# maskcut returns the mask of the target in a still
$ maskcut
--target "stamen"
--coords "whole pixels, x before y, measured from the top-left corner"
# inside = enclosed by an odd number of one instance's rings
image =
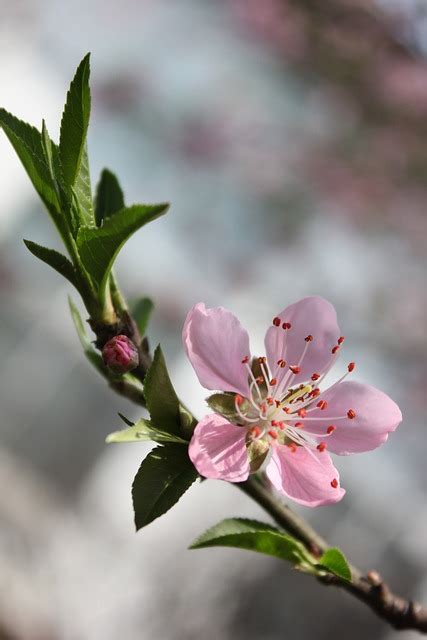
[[[301,422],[296,422],[293,426],[297,428],[301,428],[303,427],[303,423]]]
[[[277,439],[278,435],[276,431],[272,430],[269,430],[268,433],[269,436],[274,439]]]
[[[300,418],[304,418],[306,416],[307,412],[304,408],[300,408],[297,413],[297,414]]]
[[[305,339],[306,342],[311,342],[313,340],[313,336],[310,334],[306,336]]]
[[[276,378],[272,378],[270,381],[270,386],[275,386],[277,384],[277,380]]]
[[[318,402],[316,406],[322,410],[325,410],[327,407],[327,402],[324,400],[322,400]]]
[[[356,414],[354,410],[353,409],[349,409],[347,413],[347,417],[350,419],[354,419],[356,416]]]
[[[291,323],[287,322],[283,322],[282,327],[284,330],[288,330],[291,329],[292,326]]]
[[[272,322],[274,326],[279,327],[281,323],[281,321],[279,317],[275,317]]]
[[[297,445],[293,443],[289,443],[288,445],[287,443],[287,447],[292,451],[290,452],[295,453],[297,450]]]
[[[294,365],[289,367],[290,371],[295,375],[299,374],[301,370],[299,366],[296,366]]]
[[[236,404],[239,406],[241,406],[244,401],[244,399],[240,394],[236,394],[235,399]]]
[[[326,450],[327,446],[325,442],[322,442],[318,444],[317,447],[316,447],[319,452],[322,452]]]
[[[313,373],[311,377],[311,378],[313,381],[317,381],[320,377],[320,374],[318,373]]]
[[[338,345],[340,345],[345,341],[345,337],[344,336],[340,336],[338,339]]]
[[[331,351],[334,355],[339,351],[340,347],[339,345],[335,345],[332,349]]]
[[[310,397],[314,398],[320,395],[321,391],[320,388],[317,387],[313,389],[309,394]]]
[[[338,486],[338,481],[335,477],[330,483],[333,488],[337,488]]]
[[[327,434],[331,434],[336,430],[336,426],[332,425],[328,426],[327,430]]]
[[[348,372],[352,372],[355,368],[355,362],[350,362],[348,365]]]
[[[258,438],[261,433],[261,429],[257,426],[255,426],[250,429],[250,433],[253,438]]]
[[[247,364],[249,361],[249,356],[245,356],[241,361],[242,364]]]

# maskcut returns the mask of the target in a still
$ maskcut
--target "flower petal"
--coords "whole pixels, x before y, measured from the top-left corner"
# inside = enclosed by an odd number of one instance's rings
[[[394,431],[402,420],[402,414],[396,403],[384,393],[371,386],[352,381],[345,381],[329,388],[319,397],[328,403],[324,410],[317,408],[307,413],[307,417],[303,421],[304,429],[316,435],[321,436],[327,434],[327,427],[333,424],[336,428],[325,440],[330,451],[342,455],[353,453],[369,451],[378,447],[387,440],[389,432]],[[355,417],[351,419],[347,417],[347,412],[351,409],[355,412]],[[318,420],[309,420],[316,417]]]
[[[273,450],[273,454],[266,471],[269,480],[277,490],[296,502],[305,506],[314,507],[338,502],[344,496],[345,490],[339,486],[339,475],[333,464],[331,459],[327,452],[309,451],[299,445],[296,449],[283,445],[276,445]],[[337,483],[336,487],[332,485]]]
[[[189,359],[202,385],[208,389],[235,392],[247,397],[249,393],[248,374],[246,367],[242,364],[242,359],[250,355],[248,334],[239,321],[231,312],[221,307],[207,309],[203,303],[199,303],[192,308],[188,314],[183,329],[183,342]]]
[[[300,366],[301,372],[295,375],[289,375],[289,386],[308,380],[313,373],[321,373],[331,362],[334,357],[331,351],[336,344],[340,334],[335,310],[331,303],[320,297],[314,296],[305,298],[285,308],[278,316],[282,322],[279,326],[270,326],[266,333],[265,342],[268,363],[273,376],[279,383],[289,371],[289,366]],[[277,362],[281,359],[287,362],[287,366],[283,369],[277,369]],[[287,331],[282,328],[283,323],[290,323],[291,327]],[[312,336],[312,341],[306,342],[305,337]],[[306,346],[307,350],[301,363],[301,358]]]
[[[230,423],[220,416],[213,414],[207,416],[200,421],[196,427],[189,446],[189,456],[199,473],[206,478],[220,479],[232,482],[243,482],[248,478],[250,470],[246,446],[246,438],[247,430]]]

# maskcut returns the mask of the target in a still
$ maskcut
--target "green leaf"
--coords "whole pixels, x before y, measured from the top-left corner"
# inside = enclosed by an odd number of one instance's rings
[[[86,332],[80,313],[69,296],[69,306],[73,321],[82,347],[86,356],[91,363],[104,377],[108,378],[108,372],[103,362],[101,354],[96,351]]]
[[[110,271],[117,255],[125,242],[134,232],[149,222],[164,214],[168,208],[168,204],[160,204],[156,205],[135,205],[121,210],[112,217],[108,218],[100,228],[84,226],[80,227],[77,238],[77,243],[82,262],[99,287],[100,293],[104,293]]]
[[[94,224],[93,209],[86,141],[91,106],[91,100],[89,84],[90,66],[90,54],[87,54],[80,63],[70,86],[61,122],[59,153],[64,181],[70,190],[74,190],[79,203],[79,211],[84,224]]]
[[[107,436],[106,441],[108,443],[130,442],[141,441],[153,441],[161,444],[166,443],[175,443],[188,445],[189,442],[179,437],[157,429],[148,421],[141,418],[137,423],[125,429],[111,433]]]
[[[78,289],[78,285],[77,281],[76,272],[71,262],[63,255],[55,250],[43,246],[29,240],[23,239],[26,246],[32,254],[50,266],[67,279]]]
[[[198,475],[188,456],[187,448],[177,444],[167,444],[163,447],[158,447],[151,451],[142,463],[135,477],[132,487],[132,494],[135,517],[135,523],[137,531],[170,509],[193,483],[197,479]]]
[[[117,178],[114,174],[107,169],[103,169],[96,193],[95,216],[95,220],[98,227],[102,225],[103,220],[109,218],[120,210],[125,208],[124,195]]]
[[[207,547],[224,546],[259,552],[268,555],[292,562],[297,565],[313,565],[313,558],[301,543],[289,535],[268,524],[246,519],[226,519],[209,529],[192,543],[189,549],[198,549]]]
[[[152,424],[157,428],[172,434],[177,435],[181,434],[180,404],[170,379],[163,354],[160,345],[155,350],[152,364],[147,373],[144,383],[144,392],[148,410],[150,414]]]
[[[61,226],[59,216],[60,206],[51,175],[49,167],[46,161],[42,140],[42,135],[36,128],[20,120],[5,110],[0,108],[0,125],[14,148],[36,190],[60,230]]]
[[[338,548],[334,547],[327,550],[321,557],[318,562],[318,566],[326,569],[330,572],[346,581],[351,581],[352,577],[350,567],[343,553]]]
[[[145,297],[138,300],[131,308],[132,316],[136,322],[141,336],[145,335],[148,323],[152,312],[154,308],[154,304],[150,298]]]
[[[239,421],[239,417],[236,411],[235,402],[235,393],[215,393],[206,399],[206,401],[209,406],[214,412],[222,415],[230,421],[235,423]],[[244,406],[242,410],[244,411]]]

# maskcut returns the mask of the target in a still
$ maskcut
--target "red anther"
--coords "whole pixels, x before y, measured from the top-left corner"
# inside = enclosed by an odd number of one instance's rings
[[[311,380],[316,381],[320,378],[320,374],[318,373],[313,373],[311,377]]]
[[[328,426],[327,430],[327,434],[331,434],[332,433],[336,430],[336,426],[332,425],[331,425],[329,426]]]
[[[294,427],[299,428],[303,427],[303,423],[301,422],[296,422],[294,425]]]
[[[287,414],[289,413],[290,409],[289,407],[283,407],[282,410]]]
[[[319,452],[321,452],[325,451],[327,447],[326,443],[322,442],[318,444],[317,447],[316,447]]]
[[[282,421],[281,420],[278,424],[278,426],[281,430],[285,429],[285,425],[286,426],[284,422]]]
[[[281,323],[281,321],[279,317],[277,317],[273,318],[273,322],[272,320],[274,326],[279,327]]]
[[[272,397],[267,397],[266,400],[269,406],[272,406],[274,403],[274,401]]]
[[[289,368],[292,373],[296,375],[300,373],[301,370],[300,367],[296,366],[290,366]]]
[[[281,404],[279,400],[276,399],[274,402],[275,402],[276,408],[279,408],[280,404]]]
[[[310,334],[306,336],[305,339],[306,342],[311,342],[313,340],[313,336]]]
[[[348,365],[348,371],[351,372],[355,369],[355,362],[350,362]]]
[[[279,359],[277,362],[277,365],[280,366],[283,361],[283,359]]]
[[[279,425],[278,421],[274,420],[273,421],[272,419],[271,424],[273,427],[277,427]]]
[[[259,356],[258,361],[260,364],[265,364],[266,362],[266,357],[260,357]]]
[[[337,342],[338,342],[338,345],[340,345],[345,341],[345,337],[344,336],[340,336]]]
[[[244,402],[244,398],[239,394],[236,394],[235,399],[235,403],[236,401],[237,406],[239,406]]]
[[[242,364],[244,364],[248,363],[249,359],[249,356],[245,356],[241,361]]]
[[[317,397],[321,393],[320,388],[315,387],[309,394],[309,396],[313,398]]]
[[[263,384],[264,382],[264,378],[261,376],[260,376],[256,378],[256,382],[259,384]]]
[[[268,433],[269,436],[274,439],[277,439],[278,435],[276,431],[272,430],[269,430]]]
[[[250,429],[250,434],[254,437],[256,438],[257,437],[261,434],[261,429],[257,426],[255,426]]]
[[[332,354],[336,354],[339,351],[340,347],[339,345],[335,345],[332,349],[332,351],[331,349]]]
[[[262,412],[265,413],[266,411],[266,405],[265,403],[261,403],[260,407]]]
[[[289,449],[290,449],[292,453],[295,453],[297,451],[297,447],[296,444],[292,443],[291,443],[287,445]]]
[[[331,482],[332,483],[330,483],[333,488],[337,488],[338,486],[338,481],[335,477]]]
[[[292,326],[291,323],[287,322],[285,322],[282,324],[282,328],[285,330],[289,330],[291,327]]]
[[[275,386],[277,384],[277,380],[276,378],[272,378],[270,381],[270,386]]]
[[[323,400],[322,400],[318,402],[316,406],[322,410],[326,409],[327,407],[327,402]]]
[[[305,408],[300,408],[297,413],[300,418],[304,418],[305,417],[307,412]]]
[[[354,410],[353,409],[349,409],[347,413],[347,417],[350,419],[354,419],[356,416],[356,414]]]
[[[280,368],[283,368],[281,369],[285,368],[286,364],[286,361],[282,361],[280,365]]]

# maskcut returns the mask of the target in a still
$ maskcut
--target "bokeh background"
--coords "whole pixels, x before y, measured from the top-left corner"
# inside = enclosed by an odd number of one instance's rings
[[[304,0],[219,0],[210,2],[153,0],[2,0],[0,31],[0,104],[37,126],[45,116],[50,131],[56,138],[66,88],[81,57],[92,50],[93,113],[89,141],[93,184],[104,165],[119,173],[128,202],[171,200],[171,213],[134,236],[117,262],[120,280],[128,296],[152,295],[157,304],[149,333],[151,344],[162,343],[177,390],[199,416],[205,411],[204,394],[183,355],[179,334],[187,309],[197,301],[227,306],[240,316],[260,349],[265,328],[278,310],[306,294],[321,294],[335,304],[347,342],[342,365],[356,359],[357,376],[383,389],[401,404],[405,422],[382,449],[371,453],[337,460],[348,495],[338,506],[299,510],[363,569],[377,568],[398,592],[427,602],[426,398],[427,92],[427,9],[424,0]],[[272,558],[227,549],[186,551],[195,536],[225,516],[265,517],[251,501],[226,483],[208,482],[193,487],[172,511],[136,535],[133,530],[130,483],[149,445],[104,445],[104,437],[119,426],[118,410],[135,419],[140,411],[107,389],[81,353],[67,307],[68,286],[24,249],[23,237],[59,248],[57,237],[3,133],[0,138],[0,640],[249,640],[359,638],[391,639],[398,636],[347,594],[323,587]],[[418,636],[407,631],[398,637],[408,640]]]

